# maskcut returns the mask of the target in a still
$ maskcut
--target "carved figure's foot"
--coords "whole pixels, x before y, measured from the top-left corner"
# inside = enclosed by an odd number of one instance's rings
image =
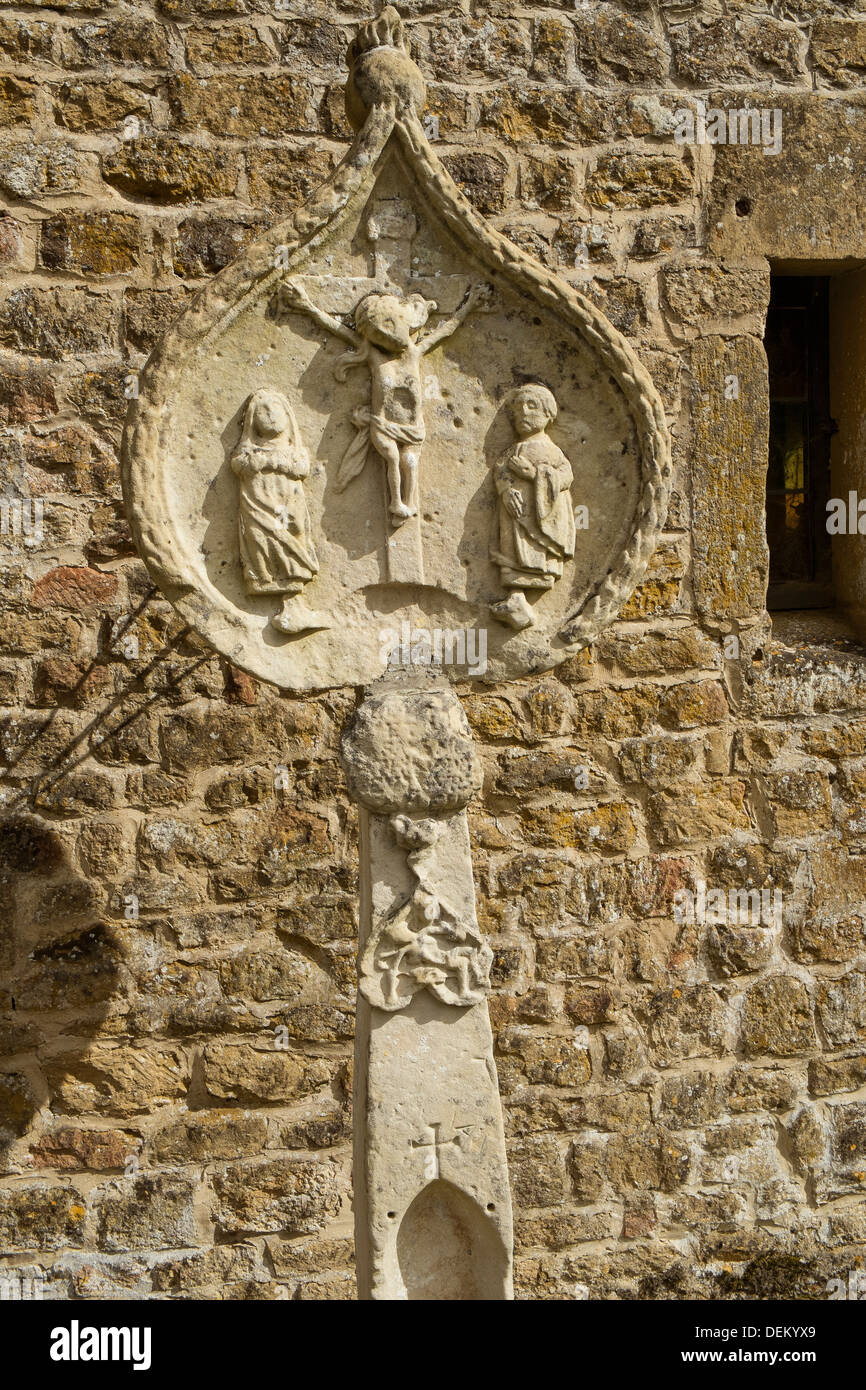
[[[534,615],[522,591],[516,590],[507,599],[491,606],[491,612],[502,622],[517,630],[522,630],[535,624]]]
[[[407,506],[401,502],[390,505],[390,512],[391,518],[394,525],[399,525],[403,521],[416,514],[416,509]]]
[[[280,611],[269,620],[272,626],[282,633],[296,635],[306,631],[326,629],[332,625],[329,616],[310,609],[299,599],[292,596],[285,600]]]

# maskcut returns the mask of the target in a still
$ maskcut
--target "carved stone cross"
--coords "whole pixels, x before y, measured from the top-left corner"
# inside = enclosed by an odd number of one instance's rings
[[[394,9],[362,26],[348,53],[347,112],[358,133],[346,159],[305,205],[247,249],[197,296],[158,345],[141,375],[124,436],[123,485],[136,543],[154,578],[190,625],[230,661],[296,695],[353,687],[365,690],[341,745],[347,783],[358,810],[361,899],[356,1026],[354,1193],[359,1296],[380,1299],[506,1299],[512,1296],[512,1222],[504,1128],[488,1007],[494,946],[476,912],[467,806],[483,781],[469,726],[451,680],[497,682],[549,670],[597,638],[641,580],[663,525],[671,480],[670,446],[661,401],[634,350],[590,302],[482,220],[455,186],[423,131],[425,87]],[[468,633],[484,637],[484,661],[467,661]],[[575,501],[590,518],[589,529],[575,530]],[[448,670],[420,666],[426,649]],[[400,668],[406,647],[416,665]]]
[[[440,1154],[442,1149],[452,1145],[459,1148],[463,1142],[463,1137],[471,1132],[472,1126],[466,1125],[455,1127],[452,1124],[450,1137],[444,1137],[442,1132],[446,1127],[442,1121],[432,1121],[429,1126],[429,1130],[433,1137],[429,1140],[411,1140],[412,1148],[431,1151],[426,1155],[425,1175],[431,1182],[441,1176],[440,1167]]]

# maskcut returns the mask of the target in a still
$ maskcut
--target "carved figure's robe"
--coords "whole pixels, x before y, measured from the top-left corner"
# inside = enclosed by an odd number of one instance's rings
[[[500,566],[503,585],[515,588],[549,589],[562,574],[564,560],[575,553],[575,521],[570,489],[573,479],[572,468],[566,456],[544,433],[530,439],[517,442],[494,466],[494,480],[499,498],[499,548],[492,551],[491,558]],[[520,516],[511,516],[503,497],[513,489],[520,494],[524,506]]]
[[[242,445],[232,457],[232,467],[240,482],[239,513],[239,548],[245,584],[249,594],[296,594],[319,572],[319,566],[302,482],[309,474],[310,466],[306,451],[276,443],[272,445]]]

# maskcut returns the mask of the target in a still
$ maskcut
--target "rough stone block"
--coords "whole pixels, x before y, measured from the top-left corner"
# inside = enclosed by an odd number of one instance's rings
[[[100,1246],[107,1251],[148,1250],[191,1246],[199,1243],[193,1203],[196,1189],[196,1181],[181,1174],[145,1174],[137,1178],[118,1180],[90,1195],[94,1207]]]
[[[336,1215],[340,1205],[342,1185],[339,1170],[329,1162],[289,1159],[275,1159],[232,1166],[215,1175],[216,1217],[219,1229],[226,1234],[260,1233],[310,1234],[323,1228]]]
[[[57,124],[72,132],[115,131],[130,117],[149,119],[152,103],[149,91],[116,78],[105,82],[82,81],[62,83],[56,90],[53,100],[54,117]]]
[[[608,3],[593,8],[592,13],[578,11],[574,20],[577,64],[580,71],[592,82],[650,84],[661,81],[667,74],[669,62],[666,46],[652,30]]]
[[[46,1064],[46,1075],[52,1094],[54,1106],[62,1113],[73,1115],[97,1114],[127,1117],[150,1112],[156,1107],[178,1101],[186,1095],[191,1073],[188,1059],[180,1049],[169,1046],[142,1047],[116,1046],[101,1043],[88,1047],[83,1054],[70,1052],[53,1056]]]
[[[134,216],[123,213],[91,213],[64,214],[44,220],[41,225],[39,257],[42,265],[50,269],[82,272],[97,275],[115,275],[133,270],[139,265],[141,254],[141,233],[138,221]]]
[[[866,1037],[866,976],[862,971],[854,970],[836,979],[825,980],[818,986],[816,998],[817,1013],[823,1030],[831,1047],[842,1048],[863,1041]]]
[[[178,203],[230,196],[234,193],[238,177],[236,157],[226,151],[210,149],[198,144],[161,134],[134,139],[102,157],[103,176],[107,183],[130,196],[151,199],[158,202]]]
[[[747,1056],[773,1055],[778,1056],[794,1056],[812,1051],[817,1043],[809,994],[803,982],[793,976],[777,976],[759,982],[750,989],[744,1001],[741,1030],[742,1044]]]
[[[652,795],[648,804],[648,822],[659,844],[665,847],[727,836],[737,830],[749,830],[750,820],[745,801],[745,783],[736,779],[725,779],[706,789],[702,787],[686,788],[679,791],[660,791]]]
[[[27,352],[61,360],[76,357],[80,354],[105,352],[114,349],[117,335],[117,308],[109,297],[80,288],[36,289],[30,287],[11,290],[0,307],[0,344]]]
[[[594,207],[605,209],[643,209],[680,203],[690,198],[693,191],[693,176],[689,164],[683,159],[669,155],[651,154],[611,154],[601,156],[586,181],[585,196]]]
[[[760,256],[813,262],[857,257],[860,239],[858,210],[863,204],[864,161],[861,154],[866,136],[866,104],[861,93],[850,93],[843,102],[813,93],[773,93],[772,106],[782,111],[782,146],[780,154],[766,157],[760,144],[716,146],[711,196],[707,210],[708,254],[735,258]],[[737,107],[766,107],[768,92],[760,89],[737,92]],[[729,93],[715,91],[707,98],[707,105],[727,109],[732,104]],[[840,169],[844,169],[844,184],[840,184]]]
[[[262,1051],[249,1044],[208,1044],[204,1054],[204,1082],[208,1093],[219,1099],[241,1100],[247,1104],[283,1102],[297,1099],[326,1085],[332,1074],[332,1066],[323,1059],[308,1060],[303,1055],[274,1050],[268,1052]]]
[[[718,1056],[723,1053],[729,1038],[730,1021],[726,996],[721,990],[706,983],[656,991],[650,996],[646,1003],[647,1032],[652,1055],[658,1065],[667,1066],[694,1057]]]
[[[27,1251],[42,1252],[83,1245],[87,1207],[81,1194],[72,1186],[29,1183],[23,1186],[0,1189],[0,1240],[6,1252]]]
[[[174,124],[182,132],[207,130],[216,135],[281,137],[288,133],[309,133],[315,129],[311,84],[293,74],[270,74],[253,73],[240,77],[234,76],[198,78],[179,73],[168,80],[167,97]]]
[[[809,57],[812,67],[833,86],[842,87],[862,86],[866,69],[866,26],[862,19],[833,18],[821,16],[812,27]]]
[[[691,357],[691,405],[694,430],[692,476],[694,567],[693,581],[696,606],[702,616],[716,620],[749,617],[763,612],[769,560],[764,521],[764,497],[769,424],[766,358],[761,344],[750,338],[731,341],[711,337],[694,345]]]

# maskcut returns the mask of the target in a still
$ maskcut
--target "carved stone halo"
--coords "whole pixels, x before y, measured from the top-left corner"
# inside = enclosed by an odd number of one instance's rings
[[[631,346],[583,295],[485,223],[455,185],[424,133],[424,78],[409,57],[400,19],[390,7],[362,29],[350,49],[346,108],[359,134],[339,168],[289,219],[273,227],[210,283],[168,331],[142,371],[123,442],[124,493],[138,548],[156,581],[197,631],[234,663],[285,688],[304,691],[371,681],[419,635],[457,658],[457,674],[495,680],[548,669],[592,640],[614,617],[644,573],[665,517],[671,481],[670,449],[661,400]]]

